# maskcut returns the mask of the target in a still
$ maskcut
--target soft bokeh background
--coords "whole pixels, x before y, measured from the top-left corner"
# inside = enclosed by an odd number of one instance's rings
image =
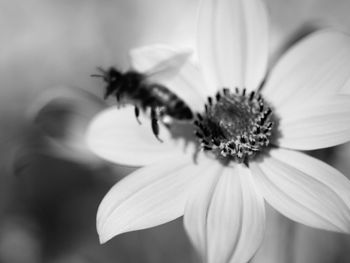
[[[99,98],[102,94],[102,85],[98,80],[88,77],[97,67],[114,65],[124,68],[128,67],[127,51],[132,47],[160,42],[176,45],[193,45],[197,0],[63,0],[59,1],[49,0],[0,0],[0,214],[0,262],[9,263],[70,262],[74,263],[107,262],[198,262],[183,229],[181,219],[156,228],[124,234],[115,238],[103,246],[99,245],[95,227],[95,215],[100,200],[113,184],[129,173],[133,169],[113,165],[97,158],[87,152],[83,144],[83,134],[88,120],[106,106]],[[292,222],[268,208],[268,227],[264,244],[252,262],[321,263],[341,263],[350,262],[350,236],[312,229]],[[271,53],[274,61],[297,33],[332,24],[350,33],[350,2],[346,0],[266,0],[270,12],[272,28]],[[334,165],[345,174],[350,175],[350,147],[346,145],[313,154]],[[35,113],[45,104],[45,108],[34,118]]]

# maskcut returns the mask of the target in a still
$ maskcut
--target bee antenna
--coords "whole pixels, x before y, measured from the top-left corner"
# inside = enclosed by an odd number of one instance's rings
[[[97,67],[97,70],[101,73],[103,74],[92,74],[89,76],[94,77],[105,78],[106,74],[107,76],[107,71],[106,71],[101,67]]]
[[[99,74],[91,74],[90,77],[97,77],[104,78],[104,76]]]
[[[97,67],[97,70],[101,72],[102,74],[106,74],[108,72],[101,67]]]

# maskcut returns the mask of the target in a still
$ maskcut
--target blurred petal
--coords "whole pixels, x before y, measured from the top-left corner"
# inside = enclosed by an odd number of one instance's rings
[[[338,32],[326,31],[322,31],[313,34],[303,40],[292,48],[284,55],[271,72],[271,76],[263,89],[263,93],[266,99],[272,103],[274,107],[282,113],[296,108],[296,105],[300,106],[304,103],[309,103],[310,99],[314,99],[318,96],[335,93],[344,89],[350,85],[350,37]]]
[[[102,244],[118,234],[130,231],[152,227],[165,223],[183,215],[188,190],[192,185],[194,179],[201,175],[208,167],[209,162],[202,161],[200,165],[193,164],[192,160],[184,157],[176,157],[178,158],[165,159],[160,163],[145,167],[138,170],[117,183],[108,193],[104,198],[99,207],[97,217],[97,228]]]
[[[106,106],[105,102],[93,94],[83,89],[79,88],[72,88],[63,86],[59,86],[54,88],[48,89],[40,93],[39,95],[31,105],[27,113],[29,118],[35,119],[45,107],[53,103],[58,104],[71,103],[75,102],[75,106],[78,107],[84,108],[84,112],[80,113],[86,113],[86,115],[90,114],[94,114],[99,111],[105,108]]]
[[[307,105],[299,107],[295,107],[292,111],[283,113],[280,117],[279,128],[281,135],[277,143],[279,146],[296,149],[305,150],[309,150],[323,148],[332,146],[346,142],[350,140],[350,95],[333,95],[313,100]]]
[[[267,67],[268,45],[268,23],[267,14],[262,0],[225,0],[219,1],[207,0],[203,0],[199,13],[198,29],[198,40],[197,42],[200,64],[209,84],[217,89],[224,86],[229,87],[245,87],[249,90],[256,89],[265,76]]]
[[[289,150],[281,149],[274,149],[270,151],[271,157],[266,158],[260,163],[252,163],[251,167],[257,183],[260,187],[265,200],[281,213],[293,220],[304,224],[310,226],[328,230],[350,233],[350,181],[339,172],[330,166],[316,159],[301,153]]]
[[[61,157],[91,165],[99,162],[98,158],[89,151],[84,139],[84,134],[89,123],[96,114],[106,108],[105,102],[93,94],[79,88],[57,87],[41,92],[31,105],[27,113],[30,121],[33,121],[44,135],[50,145],[49,153]]]
[[[216,178],[212,175],[208,175],[205,182],[197,187],[197,191],[190,196],[185,211],[185,223],[186,229],[196,247],[200,253],[206,253],[206,260],[213,263],[240,262],[247,262],[257,250],[263,239],[265,224],[265,214],[264,201],[261,195],[257,192],[251,175],[249,169],[237,164],[234,168],[230,167],[223,168],[223,172]]]
[[[116,163],[133,166],[138,166],[145,165],[159,161],[169,157],[191,153],[189,146],[184,146],[184,140],[181,139],[173,140],[167,128],[160,125],[160,132],[159,136],[163,141],[163,143],[157,140],[155,136],[152,132],[150,120],[145,118],[140,118],[141,125],[137,123],[132,106],[120,109],[115,107],[104,111],[95,117],[91,123],[86,135],[87,143],[92,151],[103,158]]]
[[[202,111],[206,95],[210,93],[197,66],[190,60],[190,55],[193,53],[187,49],[179,49],[177,50],[164,45],[152,45],[132,50],[130,54],[132,67],[138,71],[147,73],[150,81],[163,84],[184,100],[187,104],[191,106],[192,110],[198,111]]]

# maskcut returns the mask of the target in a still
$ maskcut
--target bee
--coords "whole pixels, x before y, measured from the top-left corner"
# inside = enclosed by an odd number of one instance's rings
[[[134,105],[134,110],[136,119],[140,123],[139,119],[140,109],[145,112],[150,108],[151,125],[153,133],[158,140],[161,141],[159,137],[159,119],[163,120],[166,116],[176,120],[193,120],[193,114],[189,106],[178,96],[163,85],[150,81],[148,75],[132,70],[122,72],[111,66],[108,70],[99,67],[98,69],[101,74],[95,74],[90,76],[97,77],[101,77],[107,85],[106,85],[104,97],[106,99],[111,96],[115,96],[117,102],[121,103]]]

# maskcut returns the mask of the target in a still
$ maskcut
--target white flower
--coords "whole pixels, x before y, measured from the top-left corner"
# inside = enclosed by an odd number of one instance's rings
[[[350,233],[350,182],[338,171],[326,164],[297,150],[313,150],[343,143],[350,140],[350,96],[340,93],[350,85],[350,37],[331,31],[322,31],[309,36],[286,53],[272,70],[260,93],[272,108],[278,120],[274,132],[280,132],[278,140],[273,140],[270,149],[258,153],[259,158],[249,160],[249,166],[233,161],[225,166],[210,154],[200,152],[196,162],[194,161],[192,144],[185,146],[184,140],[174,138],[168,129],[162,127],[160,136],[165,142],[160,144],[154,137],[146,120],[139,126],[130,108],[119,109],[115,108],[104,111],[93,120],[87,134],[87,140],[93,152],[110,161],[128,165],[145,166],[116,184],[105,197],[98,210],[97,229],[102,243],[121,233],[155,226],[169,221],[183,215],[185,227],[195,247],[206,262],[247,262],[255,253],[263,239],[265,224],[265,201],[281,213],[293,220],[310,226],[333,231]],[[199,15],[197,49],[200,70],[190,61],[179,63],[186,53],[161,46],[146,47],[133,51],[131,55],[133,67],[142,72],[160,72],[159,68],[166,68],[174,74],[154,74],[154,79],[163,83],[191,105],[194,110],[202,110],[207,96],[211,96],[224,87],[245,87],[247,92],[256,91],[267,73],[268,35],[268,24],[265,9],[260,0],[203,0]],[[178,69],[175,75],[174,68]]]

